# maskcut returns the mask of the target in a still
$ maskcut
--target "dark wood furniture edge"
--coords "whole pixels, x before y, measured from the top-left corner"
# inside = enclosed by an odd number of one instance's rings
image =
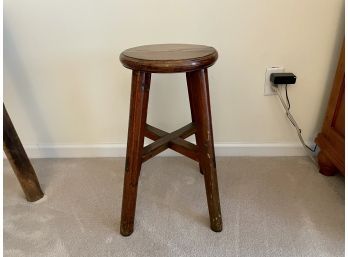
[[[341,48],[340,55],[333,82],[325,117],[321,131],[316,138],[315,141],[321,149],[318,155],[318,161],[320,169],[319,171],[324,175],[329,176],[336,174],[338,170],[343,176],[345,172],[345,151],[344,147],[345,143],[344,128],[342,135],[339,131],[342,129],[335,129],[336,119],[339,111],[345,108],[344,103],[341,102],[342,97],[344,99],[345,87],[344,83],[345,71],[345,44],[343,40]],[[339,120],[341,125],[343,123],[344,127],[344,120]]]
[[[332,146],[330,143],[329,139],[322,133],[319,133],[315,141],[318,145],[320,147],[327,150],[323,151],[320,151],[320,153],[324,153],[327,158],[329,158],[336,168],[342,173],[344,173],[344,155],[343,157],[338,154],[336,154],[337,151]],[[319,160],[319,164],[320,166],[320,162]]]

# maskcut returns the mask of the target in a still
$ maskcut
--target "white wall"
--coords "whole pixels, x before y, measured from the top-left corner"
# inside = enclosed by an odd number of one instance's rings
[[[302,128],[306,141],[312,142],[321,126],[344,32],[344,0],[309,0],[305,1],[283,0],[253,0],[213,1],[209,0],[175,1],[136,0],[128,1],[106,0],[93,1],[79,0],[4,0],[4,101],[22,140],[25,145],[61,145],[125,144],[127,132],[131,71],[123,68],[118,59],[120,52],[127,48],[139,45],[157,43],[194,43],[214,46],[219,52],[219,60],[210,70],[211,99],[216,143],[242,143],[251,144],[274,143],[298,143],[296,134],[285,117],[277,98],[263,96],[264,75],[266,67],[274,65],[283,65],[287,70],[295,73],[298,78],[297,84],[289,89],[293,114]],[[153,75],[149,109],[148,122],[168,130],[174,130],[188,122],[190,117],[184,74]]]

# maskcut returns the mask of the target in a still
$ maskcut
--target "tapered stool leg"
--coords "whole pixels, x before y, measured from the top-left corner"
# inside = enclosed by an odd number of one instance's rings
[[[188,92],[190,106],[191,116],[192,122],[195,123],[196,121],[197,112],[193,103],[195,96],[195,91],[194,86],[190,81],[190,77],[187,72],[186,75],[186,77]],[[203,168],[200,162],[199,163],[199,169],[201,174],[204,174],[203,169]],[[198,146],[198,142],[199,138],[198,138],[196,133],[195,132],[196,143]]]
[[[216,232],[222,231],[222,221],[219,196],[218,183],[217,179],[215,155],[214,146],[212,124],[210,105],[207,70],[200,70],[187,73],[188,82],[195,91],[195,97],[192,99],[196,115],[195,119],[197,132],[200,163],[203,169],[208,206],[210,219],[211,229]]]
[[[124,236],[128,236],[133,232],[136,203],[138,182],[142,161],[142,152],[144,141],[144,130],[146,121],[151,74],[139,71],[133,71],[132,78],[132,84],[130,104],[129,123],[128,134],[127,149],[125,169],[123,195],[121,221],[120,233]]]
[[[44,194],[43,193],[36,175],[31,163],[22,145],[17,133],[15,129],[4,105],[3,106],[3,144],[3,148],[7,157],[24,192],[26,198],[29,202],[33,202],[38,200],[42,198]]]

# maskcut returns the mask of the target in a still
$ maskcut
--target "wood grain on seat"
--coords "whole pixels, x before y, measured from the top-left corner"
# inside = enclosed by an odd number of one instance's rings
[[[156,45],[148,45],[136,47],[128,49],[121,53],[120,58],[121,63],[127,68],[134,70],[136,70],[154,73],[165,73],[188,72],[206,68],[214,64],[218,57],[217,51],[212,47],[200,45],[182,44],[160,44]]]

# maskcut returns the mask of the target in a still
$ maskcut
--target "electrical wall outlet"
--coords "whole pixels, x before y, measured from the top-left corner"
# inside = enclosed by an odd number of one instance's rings
[[[279,73],[284,72],[284,68],[282,67],[269,67],[267,68],[266,69],[265,75],[264,90],[264,96],[276,95],[274,94],[276,94],[272,88],[272,82],[270,80],[270,75],[273,73]]]

